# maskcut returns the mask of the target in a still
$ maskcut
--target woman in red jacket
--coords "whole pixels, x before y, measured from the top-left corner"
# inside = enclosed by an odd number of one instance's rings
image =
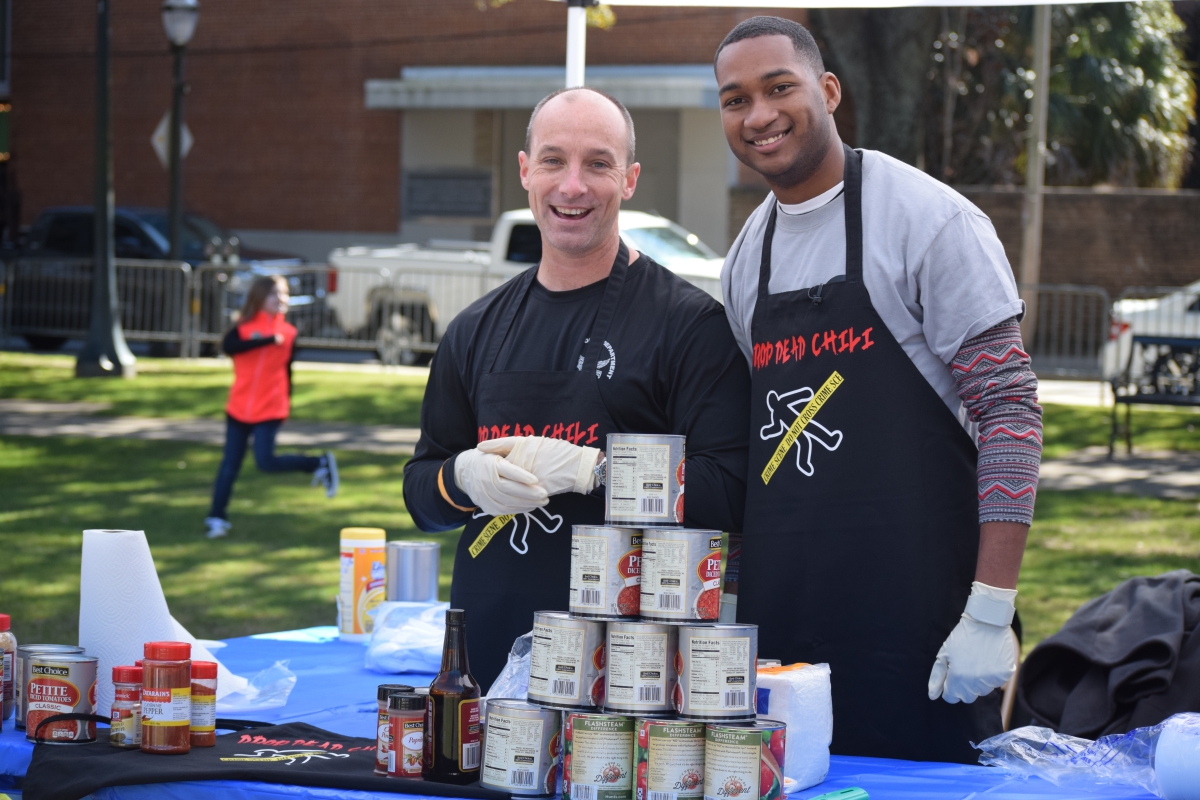
[[[249,442],[253,436],[255,463],[262,472],[300,471],[314,474],[313,485],[324,485],[328,497],[334,497],[338,488],[337,465],[332,451],[320,457],[297,455],[275,455],[275,434],[290,413],[291,371],[297,329],[284,320],[290,297],[287,282],[280,276],[258,277],[251,285],[237,325],[228,332],[222,341],[222,349],[232,358],[235,376],[226,408],[227,428],[224,456],[217,475],[210,512],[205,521],[209,538],[224,537],[230,529],[226,509]]]

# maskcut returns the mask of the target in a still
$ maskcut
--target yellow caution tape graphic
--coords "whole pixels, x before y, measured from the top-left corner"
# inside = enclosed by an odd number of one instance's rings
[[[472,558],[476,558],[486,547],[490,543],[491,539],[513,519],[515,515],[508,514],[495,517],[491,520],[479,534],[469,548],[469,552]]]
[[[835,370],[818,390],[792,424],[765,467],[761,475],[764,484],[768,484],[771,478],[781,464],[788,450],[793,446],[803,430],[814,417],[837,388],[844,382],[844,378]]]

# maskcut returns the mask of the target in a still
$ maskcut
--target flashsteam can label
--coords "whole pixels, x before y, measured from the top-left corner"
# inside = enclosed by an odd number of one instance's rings
[[[783,795],[783,773],[785,738],[785,724],[768,720],[761,720],[751,725],[739,726],[708,724],[705,733],[705,763],[704,800],[779,800]]]
[[[635,720],[630,716],[567,712],[564,724],[564,749],[563,800],[630,800],[633,788],[633,751]]]
[[[682,800],[686,798],[700,798],[703,794],[703,779],[705,755],[705,727],[703,723],[640,719],[637,724],[636,767],[636,800]]]

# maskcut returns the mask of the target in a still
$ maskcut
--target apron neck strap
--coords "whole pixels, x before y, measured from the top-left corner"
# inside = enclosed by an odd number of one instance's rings
[[[863,272],[862,201],[862,184],[861,153],[844,144],[844,210],[846,241],[846,256],[845,275],[847,282],[861,281]],[[761,249],[760,274],[758,290],[758,302],[764,302],[769,293],[769,286],[771,274],[771,256],[778,209],[778,200],[771,204]]]

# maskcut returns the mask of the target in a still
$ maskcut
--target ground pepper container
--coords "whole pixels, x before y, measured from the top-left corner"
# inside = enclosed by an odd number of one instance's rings
[[[382,684],[377,687],[377,737],[376,760],[374,771],[376,775],[386,775],[390,774],[389,765],[389,755],[393,747],[389,707],[389,699],[394,694],[411,693],[415,690],[412,686],[401,684]]]
[[[388,699],[388,713],[391,745],[387,754],[387,773],[388,777],[422,779],[422,757],[424,745],[424,718],[426,698],[414,692],[392,692]]]
[[[13,716],[15,707],[16,661],[17,639],[10,629],[11,620],[9,614],[0,614],[0,672],[2,676],[0,683],[0,728],[3,720],[9,719]]]
[[[193,661],[191,665],[191,688],[190,745],[194,747],[206,747],[215,746],[216,740],[215,728],[218,669],[216,662]]]
[[[110,745],[121,748],[130,749],[141,748],[141,695],[143,676],[143,668],[138,666],[117,666],[112,668],[112,679],[114,690],[114,698],[111,708],[111,717],[109,741]]]
[[[154,754],[184,754],[190,752],[191,698],[191,644],[184,642],[149,642],[144,645],[142,705],[142,752]]]

